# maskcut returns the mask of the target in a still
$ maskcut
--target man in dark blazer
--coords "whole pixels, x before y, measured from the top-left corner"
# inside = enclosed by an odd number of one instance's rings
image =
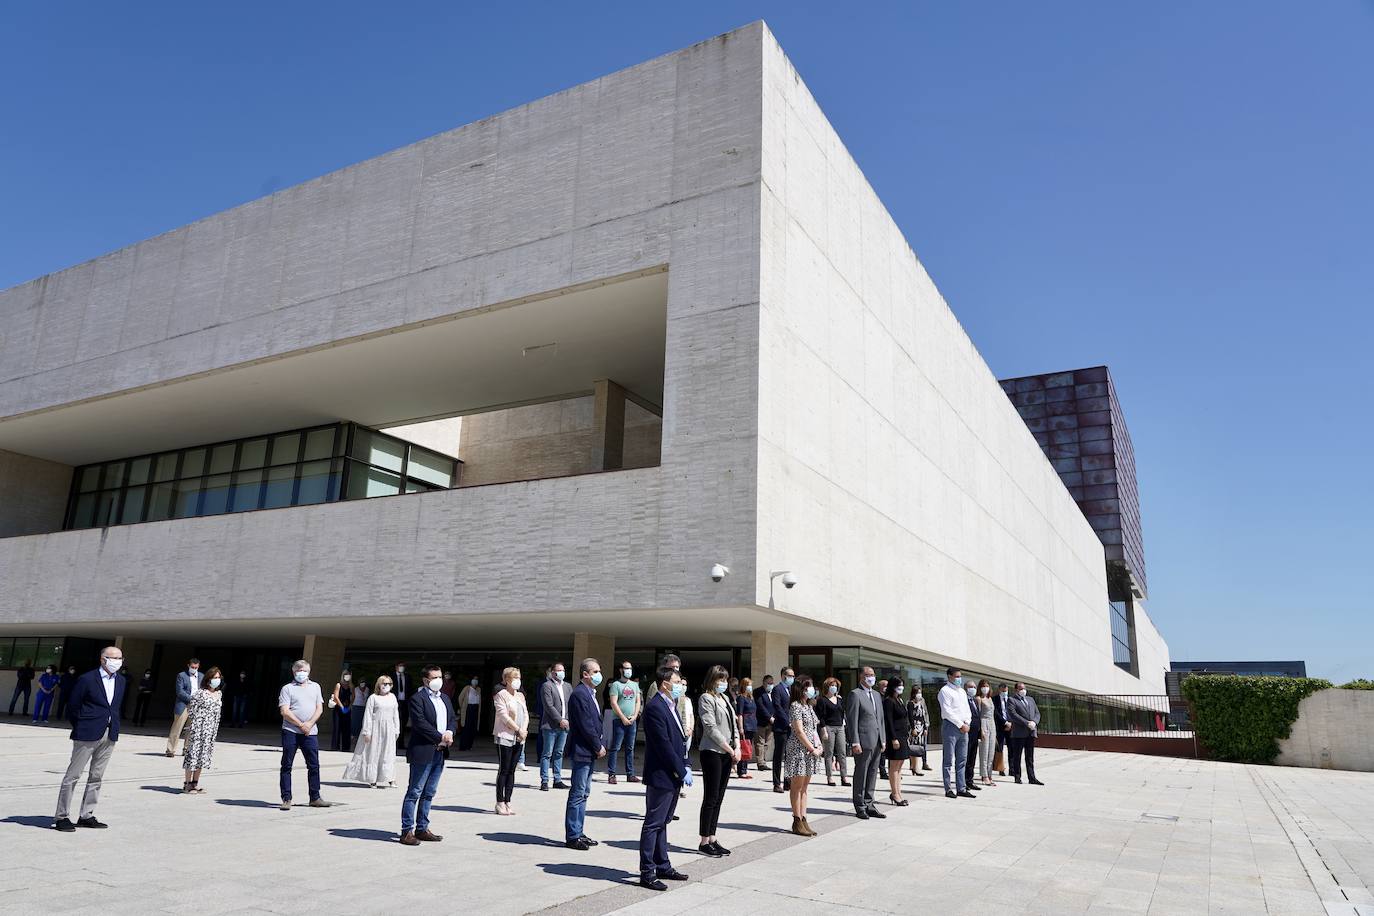
[[[756,747],[757,767],[758,771],[765,772],[771,764],[770,750],[772,743],[772,723],[775,716],[772,699],[773,679],[771,674],[764,676],[761,690],[756,690],[757,718],[758,727]]]
[[[60,787],[54,827],[61,832],[73,832],[77,827],[102,828],[108,826],[95,818],[95,808],[98,801],[104,772],[119,736],[120,712],[125,683],[117,673],[122,664],[122,651],[116,647],[107,647],[101,652],[100,667],[77,678],[67,705],[67,716],[72,725],[71,738],[73,745],[70,761]],[[74,825],[70,818],[70,803],[76,785],[88,765],[89,771],[79,818]]]
[[[790,726],[791,685],[795,677],[795,672],[790,666],[784,666],[781,670],[779,680],[772,690],[773,722],[773,791],[778,794],[790,787],[790,780],[784,780],[782,774],[782,764]]]
[[[1010,742],[1011,750],[1011,773],[1017,785],[1022,782],[1021,758],[1024,753],[1026,774],[1031,785],[1044,785],[1036,778],[1034,763],[1035,738],[1041,716],[1034,699],[1029,696],[1023,683],[1016,683],[1014,695],[1009,700],[1008,707],[1012,723]]]
[[[601,667],[595,657],[581,660],[579,684],[573,690],[568,701],[568,719],[569,725],[567,745],[572,750],[571,781],[565,811],[565,846],[584,852],[597,844],[584,833],[586,805],[590,793],[591,775],[595,761],[607,756],[603,738],[602,720],[595,690],[602,684]]]
[[[407,754],[410,771],[408,786],[401,812],[401,844],[414,847],[423,842],[438,842],[443,837],[429,831],[429,811],[445,766],[443,751],[452,745],[457,719],[450,698],[442,692],[443,681],[441,667],[430,665],[421,670],[423,685],[409,700],[410,735]]]
[[[668,888],[663,880],[684,881],[688,877],[674,869],[669,860],[667,830],[672,820],[683,786],[691,786],[694,780],[686,761],[688,735],[677,713],[677,702],[684,693],[685,685],[675,669],[661,667],[656,674],[657,693],[644,705],[642,720],[645,736],[644,784],[646,809],[640,837],[640,885],[660,892]]]
[[[965,762],[965,769],[966,785],[970,791],[981,791],[981,787],[976,784],[975,777],[977,769],[977,759],[978,749],[981,739],[981,712],[977,703],[977,687],[971,684],[964,684],[970,710],[971,719],[970,729],[968,735],[968,751]]]
[[[1009,691],[1006,683],[998,684],[998,693],[994,700],[994,720],[997,739],[995,754],[1002,754],[1002,766],[1000,770],[1000,775],[1008,775],[1009,740],[1012,726],[1009,709]]]
[[[404,662],[397,662],[390,674],[393,684],[393,689],[398,705],[399,726],[397,738],[398,747],[402,746],[407,725],[410,708],[410,702],[416,691],[414,685],[414,676],[406,674]]]

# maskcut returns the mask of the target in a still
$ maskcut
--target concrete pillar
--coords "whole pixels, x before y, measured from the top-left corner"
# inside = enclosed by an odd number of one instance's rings
[[[569,672],[568,680],[576,685],[580,677],[579,666],[584,658],[594,658],[600,663],[605,681],[611,681],[615,663],[614,655],[615,639],[611,636],[577,631],[574,636],[573,658],[567,666]]]
[[[613,470],[623,468],[626,393],[624,388],[607,378],[594,382],[594,417],[592,467],[597,470]]]
[[[751,631],[751,679],[755,685],[760,685],[764,676],[770,674],[777,678],[782,668],[790,662],[790,641],[786,635],[767,631]]]
[[[332,735],[333,725],[332,711],[328,707],[328,702],[334,686],[342,672],[346,643],[345,639],[312,635],[306,635],[301,657],[311,664],[311,679],[319,683],[325,700],[326,707],[318,724],[321,737],[328,732]]]

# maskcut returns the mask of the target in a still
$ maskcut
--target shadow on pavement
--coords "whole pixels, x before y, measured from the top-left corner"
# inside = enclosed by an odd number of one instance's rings
[[[491,813],[486,809],[482,809],[474,807],[457,805],[432,805],[430,810],[435,811],[458,813],[470,813],[474,814]]]
[[[357,828],[332,828],[327,831],[331,836],[343,838],[389,842],[393,843],[397,842],[398,835],[393,832],[375,829]]]
[[[536,866],[548,874],[611,882],[621,884],[637,884],[639,878],[638,874],[608,867],[573,863],[541,863]]]
[[[635,851],[640,849],[639,839],[626,839],[624,840],[615,840],[603,841],[603,845],[613,848]],[[679,846],[669,843],[669,853],[675,855],[690,855],[694,857],[701,855],[697,850]]]
[[[629,812],[597,810],[589,810],[585,813],[587,817],[609,818],[616,818],[642,820],[643,815]]]
[[[0,823],[11,823],[25,826],[52,829],[55,822],[53,817],[49,816],[37,816],[13,815],[0,820]]]
[[[149,785],[140,786],[141,790],[153,791],[168,794],[183,794],[181,789],[169,786]]]
[[[787,833],[791,832],[781,828],[755,824],[729,823],[719,823],[718,828],[723,829],[762,833]]]
[[[564,844],[547,837],[525,834],[501,832],[493,833],[477,833],[478,837],[489,841],[522,845],[557,847],[561,848]]]
[[[278,808],[277,804],[259,799],[216,799],[216,804],[245,807],[270,808]]]

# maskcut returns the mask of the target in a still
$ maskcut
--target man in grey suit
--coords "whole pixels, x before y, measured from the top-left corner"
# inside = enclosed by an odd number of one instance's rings
[[[878,811],[874,802],[873,789],[877,779],[879,760],[886,745],[885,724],[881,699],[873,688],[876,680],[872,667],[862,668],[859,685],[846,696],[846,738],[855,760],[852,790],[852,798],[856,816],[861,819],[886,818],[885,814]]]
[[[188,705],[192,697],[200,687],[203,676],[199,671],[200,663],[198,659],[192,658],[187,661],[187,668],[178,674],[175,686],[174,714],[171,728],[169,732],[165,756],[172,757],[176,755],[182,731],[186,721]]]
[[[561,768],[569,729],[568,702],[572,694],[572,685],[566,683],[565,665],[556,662],[548,671],[547,678],[540,688],[540,696],[542,709],[540,723],[540,763],[541,791],[547,791],[551,788],[566,789],[567,785],[561,780]]]
[[[1011,756],[1011,773],[1016,783],[1021,784],[1021,757],[1024,752],[1026,772],[1030,785],[1044,785],[1036,778],[1034,763],[1035,738],[1040,718],[1038,708],[1033,698],[1029,696],[1024,683],[1016,683],[1014,694],[1008,703],[1008,710],[1012,725],[1010,740]]]

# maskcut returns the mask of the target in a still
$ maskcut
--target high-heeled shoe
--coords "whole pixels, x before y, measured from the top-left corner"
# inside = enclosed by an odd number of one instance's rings
[[[890,794],[889,797],[893,806],[904,807],[909,805],[908,800],[904,799],[898,800],[894,795]]]

